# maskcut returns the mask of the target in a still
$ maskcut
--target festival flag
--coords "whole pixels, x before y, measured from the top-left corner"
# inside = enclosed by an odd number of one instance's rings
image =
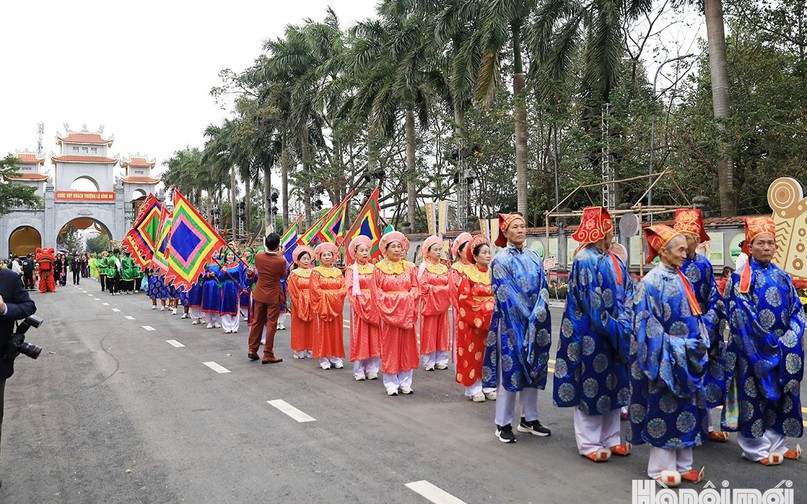
[[[353,196],[353,192],[349,193],[336,208],[331,211],[323,222],[316,236],[320,242],[327,242],[338,245],[342,244],[342,232],[349,200]]]
[[[226,245],[225,241],[201,215],[197,209],[174,187],[174,204],[172,228],[168,241],[168,246],[170,253],[167,258],[168,270],[165,281],[172,284],[177,288],[188,291],[203,271],[205,265],[210,259],[214,251]]]
[[[169,239],[171,234],[172,220],[172,213],[163,207],[157,241],[151,261],[151,268],[161,270],[163,274],[168,272],[169,243]]]
[[[299,225],[302,219],[302,215],[300,215],[289,227],[283,234],[281,237],[281,244],[284,248],[285,251],[284,256],[288,264],[292,264],[293,260],[292,255],[297,245],[299,230]]]
[[[136,264],[142,269],[147,268],[151,261],[157,243],[163,207],[154,195],[150,193],[140,207],[132,227],[127,233],[121,243],[123,250],[130,252]]]
[[[333,210],[333,207],[326,215],[321,217],[304,233],[298,237],[298,244],[308,245],[312,245],[317,238],[317,234],[322,227],[323,223],[330,215]]]
[[[427,230],[429,235],[435,235],[437,231],[436,207],[434,202],[430,201],[425,203],[425,207],[427,226]]]
[[[361,235],[366,236],[372,240],[371,259],[377,259],[381,257],[381,252],[379,246],[381,234],[378,224],[379,208],[379,189],[375,188],[371,195],[358,214],[356,219],[350,228],[344,235],[345,243],[349,243],[354,238]]]

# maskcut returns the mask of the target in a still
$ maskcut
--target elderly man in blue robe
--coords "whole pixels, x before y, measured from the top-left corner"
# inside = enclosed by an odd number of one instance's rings
[[[535,252],[526,247],[526,222],[521,214],[499,214],[499,235],[494,243],[501,249],[491,263],[492,287],[495,303],[485,350],[482,373],[483,387],[498,389],[495,412],[496,436],[503,443],[513,443],[517,440],[512,430],[516,399],[520,395],[521,419],[517,427],[517,431],[543,437],[551,434],[550,430],[542,425],[538,418],[538,389],[544,389],[547,381],[547,370],[551,341],[547,281],[542,262]]]
[[[799,298],[788,274],[772,263],[776,248],[774,221],[768,217],[745,218],[746,245],[750,253],[750,259],[742,271],[733,273],[725,289],[731,335],[727,351],[727,362],[732,363],[733,372],[728,382],[726,404],[723,411],[722,426],[726,430],[739,432],[738,442],[746,459],[766,465],[778,465],[787,459],[798,460],[801,456],[801,448],[788,449],[788,438],[801,437],[803,433],[803,418],[800,397],[800,383],[803,377],[804,346],[803,341],[805,318]]]
[[[627,405],[630,397],[627,366],[632,330],[630,313],[627,304],[633,290],[633,283],[625,265],[616,255],[609,251],[613,236],[613,223],[608,211],[602,207],[589,207],[584,210],[580,225],[572,237],[581,245],[575,254],[569,278],[566,306],[563,317],[554,374],[554,403],[560,407],[574,407],[574,429],[579,454],[595,462],[605,462],[614,454],[625,456],[630,453],[631,444],[620,442],[620,420],[621,408]]]
[[[708,424],[704,377],[708,361],[709,336],[701,317],[701,310],[690,283],[680,269],[686,256],[687,245],[685,237],[668,226],[654,225],[644,229],[649,251],[648,263],[658,254],[661,262],[647,274],[638,285],[633,295],[633,316],[634,338],[631,344],[631,359],[630,376],[632,388],[629,411],[630,441],[635,445],[646,443],[651,444],[647,472],[648,476],[668,486],[677,486],[682,479],[696,483],[702,481],[704,470],[693,470],[693,448],[707,441]]]
[[[681,269],[690,282],[703,314],[702,319],[706,327],[710,339],[709,348],[709,363],[704,381],[706,391],[707,405],[710,410],[708,439],[712,442],[727,442],[729,433],[714,430],[711,409],[723,405],[725,386],[725,344],[723,338],[723,332],[726,326],[726,316],[725,303],[718,290],[712,264],[706,256],[696,251],[699,245],[711,240],[705,230],[700,209],[689,208],[676,210],[674,229],[685,236],[687,243],[687,254]]]

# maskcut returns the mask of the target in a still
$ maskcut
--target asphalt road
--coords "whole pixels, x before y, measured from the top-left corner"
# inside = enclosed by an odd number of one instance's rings
[[[7,382],[2,451],[0,501],[5,504],[85,503],[224,503],[279,502],[424,503],[429,501],[405,485],[425,480],[458,499],[467,503],[631,502],[631,480],[644,478],[648,447],[637,447],[631,456],[596,465],[577,455],[572,426],[572,410],[553,407],[550,390],[540,393],[540,420],[554,432],[549,439],[520,434],[515,445],[502,444],[494,437],[493,402],[478,404],[465,401],[451,371],[415,371],[413,396],[386,397],[381,381],[355,382],[349,369],[322,371],[312,360],[292,360],[287,331],[278,332],[275,349],[285,362],[267,366],[246,359],[246,326],[233,336],[195,326],[167,312],[153,311],[144,295],[113,296],[101,292],[97,283],[84,279],[80,289],[69,285],[50,295],[32,294],[46,324],[28,332],[28,340],[46,347],[38,361],[19,356],[15,375]],[[783,480],[794,480],[795,502],[807,502],[803,460],[768,468],[742,460],[734,435],[728,444],[705,446],[694,451],[696,466],[705,465],[707,478],[719,488],[725,479],[732,487],[771,488]],[[282,399],[315,420],[300,423],[267,402]],[[555,341],[562,308],[552,308]],[[219,374],[204,363],[213,361],[231,372]],[[185,347],[172,347],[166,340],[176,340]]]

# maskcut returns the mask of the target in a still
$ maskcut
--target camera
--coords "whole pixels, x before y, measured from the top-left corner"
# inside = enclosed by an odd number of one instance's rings
[[[42,351],[42,347],[31,343],[25,342],[25,334],[30,327],[38,328],[44,321],[44,319],[35,315],[30,315],[22,321],[18,323],[16,332],[11,335],[2,349],[0,356],[3,360],[12,361],[21,353],[33,359],[37,359]]]

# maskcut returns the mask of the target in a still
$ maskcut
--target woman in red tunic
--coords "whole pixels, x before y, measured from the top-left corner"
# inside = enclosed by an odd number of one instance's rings
[[[384,385],[388,395],[397,396],[399,391],[404,394],[413,394],[412,383],[413,370],[418,367],[419,361],[415,328],[417,320],[417,310],[420,289],[417,278],[417,267],[403,259],[409,247],[409,242],[403,234],[394,230],[381,237],[380,246],[385,258],[375,266],[371,291],[374,305],[380,316],[381,359]]]
[[[357,381],[368,379],[373,380],[377,379],[380,366],[380,349],[379,316],[377,311],[374,307],[370,293],[374,267],[369,261],[372,243],[368,237],[361,235],[351,241],[346,249],[347,255],[355,262],[345,271],[345,282],[351,307],[350,340],[350,359],[353,363],[353,374]]]
[[[344,277],[340,269],[334,267],[338,252],[338,248],[333,244],[325,242],[318,245],[314,252],[315,258],[321,264],[314,268],[311,274],[311,297],[312,307],[316,317],[316,329],[314,341],[314,358],[319,360],[320,368],[325,369],[342,369],[345,354],[343,332],[343,310],[346,291]]]
[[[423,260],[418,271],[418,279],[421,289],[420,350],[425,370],[432,371],[436,368],[443,370],[448,368],[450,352],[449,318],[448,311],[450,304],[450,283],[448,267],[440,262],[442,254],[442,240],[437,236],[432,235],[426,239],[421,249]]]
[[[452,337],[456,342],[458,315],[457,297],[459,285],[464,275],[464,270],[469,264],[465,255],[465,249],[473,236],[467,232],[461,232],[455,239],[451,249],[453,257],[458,259],[449,267],[450,291],[450,299],[452,310],[452,321],[451,325]],[[455,350],[457,345],[454,345]]]
[[[491,287],[491,279],[488,267],[491,261],[491,251],[487,238],[483,235],[475,235],[466,248],[466,256],[470,264],[465,269],[458,290],[458,319],[456,381],[465,387],[465,396],[475,402],[483,402],[487,399],[496,400],[496,388],[482,388],[482,368],[487,334],[494,305],[494,300]]]
[[[312,357],[313,352],[314,318],[311,307],[310,292],[310,279],[312,271],[309,267],[313,257],[313,252],[308,246],[298,245],[293,253],[294,268],[288,276],[288,293],[291,299],[291,347],[294,353],[294,358],[302,359]]]

